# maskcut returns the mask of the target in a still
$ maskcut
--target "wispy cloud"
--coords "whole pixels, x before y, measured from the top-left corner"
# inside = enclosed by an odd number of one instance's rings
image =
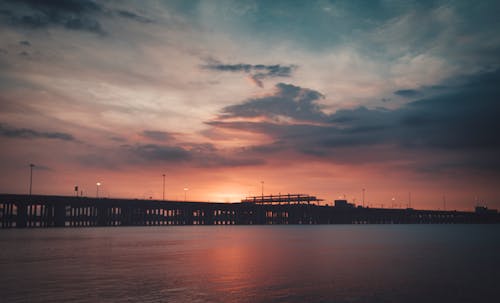
[[[208,60],[211,61],[201,67],[210,70],[225,72],[239,72],[243,73],[248,74],[250,79],[259,87],[263,87],[263,83],[262,80],[267,78],[284,77],[290,77],[294,70],[298,67],[295,65],[284,65],[276,64],[272,65],[258,64],[248,64],[244,63],[230,64],[225,64],[220,62],[216,60]]]
[[[151,19],[141,15],[139,15],[133,12],[125,10],[123,10],[119,9],[121,10],[116,10],[116,14],[121,17],[130,19],[143,23],[153,23],[153,21]]]

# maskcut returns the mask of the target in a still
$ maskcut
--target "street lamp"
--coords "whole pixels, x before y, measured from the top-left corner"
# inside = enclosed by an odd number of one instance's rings
[[[263,199],[264,196],[264,181],[261,181],[261,193]]]
[[[163,179],[163,200],[165,200],[165,174],[162,175]]]
[[[96,184],[96,197],[99,198],[99,188],[101,185],[100,181],[99,183],[98,181]]]
[[[187,198],[187,191],[189,190],[186,186],[184,189],[184,202],[186,202]]]
[[[30,166],[30,178],[29,193],[30,197],[32,194],[32,176],[33,168],[35,165],[33,164],[28,165]]]
[[[365,188],[363,188],[362,191],[362,207],[364,207],[365,203]]]

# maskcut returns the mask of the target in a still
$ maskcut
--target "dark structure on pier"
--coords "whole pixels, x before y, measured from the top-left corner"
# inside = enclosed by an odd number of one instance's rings
[[[356,207],[344,200],[337,200],[335,206],[319,205],[320,199],[306,195],[285,195],[252,197],[244,199],[241,203],[214,203],[121,199],[28,195],[16,195],[2,194],[0,198],[0,228],[47,227],[119,226],[205,225],[279,224],[390,224],[413,223],[417,224],[434,223],[500,223],[500,213],[483,207],[473,212],[447,211],[432,211],[409,209],[393,209]]]
[[[279,195],[259,196],[247,197],[240,202],[244,203],[267,204],[275,204],[306,204],[317,203],[319,206],[319,202],[323,201],[323,199],[319,199],[314,196],[307,195],[301,194],[289,194],[283,195]]]

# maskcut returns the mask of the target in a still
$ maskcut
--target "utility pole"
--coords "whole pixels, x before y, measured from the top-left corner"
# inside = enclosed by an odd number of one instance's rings
[[[30,178],[29,193],[30,197],[32,194],[32,182],[33,168],[35,165],[33,164],[28,165],[30,166]]]

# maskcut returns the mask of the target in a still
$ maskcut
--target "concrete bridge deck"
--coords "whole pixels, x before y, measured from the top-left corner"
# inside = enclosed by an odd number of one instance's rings
[[[483,223],[500,223],[500,215],[495,212],[434,211],[428,210],[349,207],[337,207],[305,203],[262,204],[245,202],[239,203],[220,203],[122,199],[57,196],[0,194],[0,228],[110,226],[153,226],[176,225],[237,225],[260,224],[420,224]]]

